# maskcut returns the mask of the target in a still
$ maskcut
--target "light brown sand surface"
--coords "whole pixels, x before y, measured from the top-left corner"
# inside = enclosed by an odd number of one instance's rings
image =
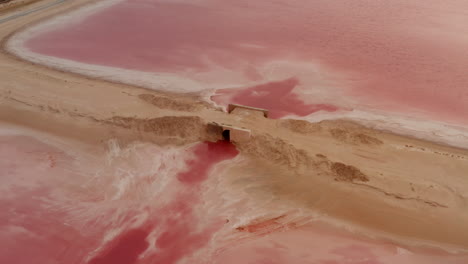
[[[32,7],[39,2],[41,1],[39,0],[5,0],[7,1],[0,2],[0,18],[3,16],[11,15],[13,12],[17,12],[22,10],[26,10],[26,8]]]

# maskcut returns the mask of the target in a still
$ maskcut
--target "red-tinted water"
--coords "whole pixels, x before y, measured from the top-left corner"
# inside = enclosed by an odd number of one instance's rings
[[[98,193],[82,188],[90,179],[82,167],[90,165],[83,160],[78,163],[59,150],[27,137],[0,137],[0,187],[2,191],[0,198],[0,251],[0,263],[26,264],[33,263],[85,263],[86,257],[92,255],[87,263],[94,264],[175,263],[205,246],[210,240],[214,232],[222,227],[224,220],[209,215],[195,208],[201,201],[200,196],[203,191],[201,184],[207,177],[211,168],[220,161],[235,157],[238,153],[235,147],[227,142],[197,144],[186,152],[194,157],[188,161],[186,170],[168,176],[173,177],[172,185],[163,191],[156,201],[149,203],[150,195],[145,195],[145,189],[128,186],[131,195],[118,200],[101,194],[112,190],[113,183],[101,187]],[[137,172],[133,170],[132,179],[136,186],[160,179],[157,175],[140,178],[135,176]],[[135,226],[134,219],[138,215],[149,215],[143,223]],[[116,236],[102,246],[103,238],[109,234],[117,232]],[[114,170],[105,166],[102,161],[98,170]],[[118,162],[119,169],[125,170],[124,164]],[[77,195],[77,190],[85,191],[85,195]],[[111,176],[112,181],[120,181],[119,177]],[[150,156],[148,160],[150,166],[155,165]],[[179,158],[187,157],[181,150]],[[135,202],[132,197],[141,197]],[[159,164],[163,166],[172,166],[169,164]],[[161,155],[152,151],[152,155]],[[124,159],[131,160],[131,155]],[[99,247],[99,251],[93,252]]]
[[[14,263],[18,264],[41,263],[75,263],[79,259],[83,258],[83,252],[89,252],[97,245],[96,240],[100,233],[96,232],[96,237],[79,232],[73,227],[67,224],[67,212],[62,208],[68,208],[70,201],[62,200],[60,209],[55,202],[57,197],[61,197],[61,187],[65,179],[69,180],[80,177],[63,165],[69,164],[70,160],[62,151],[28,137],[2,136],[0,140],[0,186],[1,190],[0,201],[0,250],[0,263]],[[93,230],[94,226],[88,229]]]
[[[205,142],[205,143],[196,145],[193,150],[192,150],[196,158],[185,161],[188,167],[187,171],[179,173],[177,177],[181,182],[189,184],[196,184],[206,179],[208,170],[215,164],[221,161],[228,159],[234,158],[238,153],[237,149],[230,143],[226,141],[220,141],[215,143],[211,142]]]
[[[307,116],[308,115],[321,110],[328,111],[335,111],[339,109],[333,105],[323,104],[307,104],[300,100],[298,95],[293,92],[293,90],[300,82],[295,78],[291,78],[286,80],[267,83],[243,89],[231,89],[219,90],[216,95],[212,96],[211,99],[218,104],[225,105],[233,103],[251,106],[260,108],[269,109],[269,117],[274,118],[280,118],[287,115]]]
[[[343,72],[351,77],[338,86],[348,88],[347,93],[359,102],[390,111],[405,111],[408,107],[417,108],[443,120],[452,119],[463,121],[468,114],[468,75],[464,72],[468,65],[468,53],[466,49],[468,30],[468,3],[462,0],[448,1],[396,0],[391,2],[359,0],[354,1],[336,0],[329,1],[307,0],[267,1],[222,1],[202,0],[197,2],[133,0],[121,2],[78,23],[34,37],[27,42],[27,46],[36,52],[83,62],[147,71],[178,72],[201,81],[209,82],[218,75],[217,69],[221,68],[240,73],[236,86],[244,86],[252,81],[266,82],[279,73],[283,78],[299,76],[296,71],[285,77],[280,67],[272,76],[267,76],[261,67],[273,61],[316,62],[326,66],[326,72],[317,72],[313,67],[305,66],[300,69],[302,77],[299,81],[308,89],[317,89],[314,85],[306,81],[304,76],[342,76]],[[203,78],[197,73],[212,72]]]
[[[296,225],[287,214],[265,219],[253,220],[249,223],[234,227],[227,223],[222,215],[230,219],[242,218],[249,219],[255,212],[240,200],[222,210],[214,205],[200,196],[207,190],[203,186],[212,166],[221,161],[235,157],[238,153],[234,146],[226,142],[196,144],[185,153],[178,152],[166,157],[171,163],[192,153],[192,159],[186,159],[186,170],[177,172],[178,166],[173,166],[169,175],[171,180],[161,192],[156,192],[163,179],[151,174],[140,175],[133,169],[130,177],[134,184],[125,188],[130,192],[119,198],[100,194],[112,194],[112,184],[100,185],[96,190],[88,190],[94,186],[85,184],[97,169],[105,171],[99,178],[105,178],[107,172],[121,172],[131,168],[129,164],[145,172],[156,163],[150,156],[162,155],[159,148],[139,148],[135,157],[128,151],[106,169],[105,162],[97,161],[98,166],[81,156],[80,162],[57,149],[27,137],[0,137],[0,208],[0,263],[30,264],[35,263],[146,264],[162,263],[167,264],[186,262],[199,264],[210,263],[234,264],[241,263],[255,263],[300,264],[309,263],[332,264],[338,263],[367,264],[393,263],[410,264],[466,264],[468,256],[423,250],[403,249],[386,242],[360,238],[353,234],[315,223],[306,226]],[[135,222],[134,216],[146,216],[141,222]],[[111,234],[116,235],[104,244],[103,239]],[[112,181],[120,181],[119,177],[111,174]],[[84,195],[77,195],[77,190],[84,191]],[[157,181],[155,185],[148,186],[151,181]],[[168,163],[162,163],[161,167],[172,165]],[[90,166],[92,171],[83,171]],[[225,239],[223,235],[228,235],[231,239]],[[112,171],[116,163],[119,167]],[[213,240],[216,231],[219,235]]]
[[[196,157],[186,161],[187,166],[187,170],[178,174],[178,180],[189,187],[184,194],[180,194],[175,201],[161,211],[161,215],[165,215],[164,220],[167,229],[157,238],[155,246],[162,250],[151,259],[159,263],[165,263],[169,264],[174,263],[186,256],[191,254],[196,250],[201,248],[208,243],[214,232],[218,230],[221,226],[222,221],[218,219],[204,219],[213,224],[201,230],[196,230],[200,220],[194,214],[193,206],[199,199],[201,190],[198,188],[200,183],[207,178],[209,170],[216,164],[224,160],[231,159],[237,156],[238,152],[234,145],[225,141],[220,141],[215,143],[209,142],[198,144],[190,150]]]
[[[146,250],[149,244],[146,240],[148,234],[147,230],[135,229],[126,232],[118,237],[113,241],[114,245],[110,247],[109,251],[105,252],[100,256],[93,259],[88,263],[92,264],[131,264],[136,263],[138,256]]]
[[[332,250],[331,253],[341,257],[347,259],[347,263],[358,264],[383,264],[377,258],[370,248],[365,246],[357,245],[349,245],[351,246],[339,247]],[[325,264],[339,263],[337,262],[324,261]]]
[[[146,224],[141,228],[128,231],[111,241],[106,245],[106,249],[88,263],[93,264],[105,264],[162,263],[169,264],[176,263],[180,260],[205,246],[209,241],[214,233],[221,227],[220,222],[212,219],[200,219],[196,216],[193,208],[199,201],[199,195],[194,190],[183,190],[184,194],[180,194],[164,207],[157,210],[155,212],[149,221],[151,225]],[[149,233],[155,229],[163,230],[157,237],[153,245],[149,244]],[[157,250],[151,249],[148,254],[142,255],[149,247]],[[209,225],[201,229],[197,228],[200,225]]]
[[[193,207],[199,198],[197,194],[193,193],[179,198],[162,211],[164,222],[165,231],[156,239],[155,246],[159,251],[150,257],[148,263],[163,263],[172,264],[192,254],[196,251],[204,247],[210,240],[212,236],[221,226],[219,221],[211,219],[199,219],[195,214]],[[197,228],[200,225],[209,225],[201,229]]]
[[[188,256],[208,243],[211,237],[221,226],[222,221],[218,219],[199,219],[194,212],[194,206],[200,200],[200,184],[207,178],[209,170],[216,164],[224,160],[233,158],[239,153],[233,144],[223,141],[214,143],[208,142],[201,143],[188,150],[195,157],[186,161],[187,169],[177,174],[177,179],[184,185],[180,187],[180,193],[176,195],[170,203],[157,210],[147,225],[152,226],[145,229],[131,230],[121,236],[109,242],[108,249],[92,260],[89,264],[134,264],[138,256],[146,250],[148,246],[147,237],[150,231],[155,228],[162,229],[162,233],[155,240],[156,251],[141,259],[139,263],[157,263],[172,264]],[[200,224],[205,227],[199,229]]]

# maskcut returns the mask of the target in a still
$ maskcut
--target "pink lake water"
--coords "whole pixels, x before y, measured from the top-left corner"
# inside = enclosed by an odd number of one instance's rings
[[[468,110],[468,76],[465,71],[468,65],[467,38],[468,2],[460,0],[448,1],[398,0],[390,2],[361,0],[351,1],[339,0],[325,1],[313,0],[265,1],[225,1],[203,0],[196,1],[128,0],[119,2],[80,20],[69,24],[63,22],[28,40],[25,45],[34,52],[81,62],[151,72],[174,73],[212,86],[218,78],[229,78],[231,85],[221,82],[219,89],[236,88],[227,97],[224,91],[219,92],[224,99],[213,99],[219,103],[237,102],[269,107],[264,101],[282,102],[274,108],[278,115],[291,114],[302,116],[321,110],[329,111],[344,105],[358,107],[364,105],[369,108],[420,116],[438,120],[465,123]],[[247,95],[254,87],[282,91],[269,93],[265,96],[258,92],[255,96]],[[298,87],[278,87],[281,82],[292,78],[300,82]],[[272,81],[278,85],[266,88]],[[317,91],[325,97],[317,96]],[[343,97],[353,102],[343,101]]]
[[[0,137],[0,203],[2,207],[0,214],[0,262],[20,264],[43,263],[136,264],[206,263],[299,264],[309,263],[320,264],[434,264],[438,263],[457,264],[468,263],[468,254],[452,254],[439,250],[408,247],[385,241],[366,238],[360,235],[337,229],[319,221],[298,225],[286,215],[234,224],[235,219],[247,219],[259,213],[242,201],[247,197],[236,197],[237,202],[230,206],[222,204],[224,190],[216,182],[223,177],[223,168],[230,163],[219,163],[234,158],[239,154],[233,145],[224,142],[196,144],[189,148],[163,148],[147,144],[137,144],[121,148],[114,142],[103,156],[64,150],[32,136],[11,133]],[[209,189],[217,195],[208,197],[204,195]]]
[[[294,78],[282,81],[271,82],[247,88],[248,89],[227,89],[219,90],[217,94],[210,98],[217,103],[226,105],[232,103],[252,106],[265,109],[269,109],[269,118],[279,118],[293,114],[299,116],[305,116],[321,110],[333,112],[339,109],[336,106],[327,104],[307,104],[303,102],[297,94],[293,93],[293,89],[298,85],[298,80]]]
[[[435,120],[447,120],[463,123],[468,115],[468,77],[465,73],[468,63],[467,40],[468,2],[459,0],[449,1],[396,0],[391,2],[357,0],[309,1],[301,0],[279,1],[221,1],[199,0],[195,1],[127,0],[118,3],[71,24],[62,23],[26,41],[26,47],[37,53],[85,63],[157,73],[171,73],[195,80],[210,87],[220,84],[212,100],[220,104],[237,103],[270,109],[274,119],[290,115],[305,116],[321,111],[331,112],[363,105],[388,112],[417,113]],[[291,228],[272,218],[259,228],[273,228],[274,232],[248,232],[260,226],[239,230],[226,224],[226,212],[207,210],[207,202],[201,195],[211,180],[217,176],[212,169],[217,163],[234,158],[238,153],[231,145],[202,143],[186,150],[168,150],[153,146],[138,146],[109,153],[109,162],[76,156],[30,137],[2,136],[0,140],[0,179],[2,183],[0,201],[4,210],[0,213],[0,263],[143,263],[249,263],[260,264],[305,263],[338,264],[436,263],[461,264],[468,263],[468,256],[429,250],[415,249],[377,240],[371,240],[319,225]],[[220,240],[216,235],[232,232],[238,238],[233,241]],[[229,82],[219,82],[225,76]]]
[[[78,161],[78,157],[69,156],[63,151],[30,137],[22,136],[1,136],[0,141],[0,180],[2,184],[0,223],[0,263],[80,263],[103,264],[162,263],[176,263],[206,245],[210,241],[212,234],[221,228],[224,220],[198,216],[199,212],[195,212],[194,206],[200,202],[200,195],[203,189],[200,185],[208,176],[211,167],[221,161],[235,157],[238,153],[234,146],[226,142],[210,143],[200,143],[189,149],[176,152],[165,157],[161,149],[149,146],[137,146],[134,151],[113,157],[116,169]],[[80,164],[108,174],[93,182],[93,171],[81,168]],[[125,183],[125,177],[132,182],[116,193],[114,189],[116,183]],[[182,159],[182,166],[173,168],[168,171],[165,167],[176,164],[172,159]],[[168,183],[157,197],[152,194],[164,182]],[[155,173],[151,173],[150,167],[159,166]],[[118,175],[123,171],[129,172],[129,175]],[[143,161],[138,155],[148,155]],[[93,186],[85,185],[91,181]],[[151,156],[160,158],[153,160]]]

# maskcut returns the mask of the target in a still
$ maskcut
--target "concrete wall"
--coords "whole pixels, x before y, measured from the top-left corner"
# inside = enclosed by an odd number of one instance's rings
[[[250,140],[251,134],[250,130],[237,128],[233,127],[223,127],[224,130],[230,130],[230,140],[233,142],[245,142]]]

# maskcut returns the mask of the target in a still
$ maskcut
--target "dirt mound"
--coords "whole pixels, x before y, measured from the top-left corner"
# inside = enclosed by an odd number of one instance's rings
[[[290,130],[293,132],[303,134],[309,134],[322,132],[323,130],[327,131],[331,134],[333,138],[344,143],[353,144],[380,145],[383,144],[383,141],[369,134],[366,128],[358,124],[348,121],[343,120],[333,121],[324,121],[317,123],[313,123],[303,120],[295,120],[291,119],[289,120],[281,120],[278,122],[279,126]]]
[[[292,144],[290,144],[279,138],[275,138],[268,134],[261,135],[254,135],[251,140],[251,141],[244,144],[238,144],[238,148],[244,153],[272,162],[276,164],[282,164],[286,165],[291,168],[295,168],[297,169],[307,167],[311,160],[306,151],[295,148]]]
[[[167,97],[160,96],[156,96],[151,94],[139,94],[138,98],[161,109],[167,109],[179,111],[195,111],[199,110],[203,108],[203,103],[194,102],[193,100],[175,99]]]
[[[383,141],[382,141],[377,138],[361,133],[357,133],[359,134],[353,134],[352,137],[353,140],[359,142],[363,144],[376,145],[384,144],[383,143]]]
[[[220,139],[220,133],[211,129],[205,123],[202,118],[195,116],[168,116],[155,118],[143,119],[128,117],[115,116],[104,121],[104,123],[128,129],[131,129],[152,134],[156,136],[169,138],[182,139],[186,142],[203,141],[215,141]]]
[[[365,182],[369,181],[368,177],[364,174],[357,168],[353,166],[344,164],[340,162],[333,162],[330,167],[332,172],[334,173],[336,177],[335,180],[340,181],[344,181],[351,182],[356,180]]]
[[[349,132],[343,129],[340,129],[336,128],[334,129],[330,129],[329,131],[332,136],[336,139],[340,141],[347,141],[349,134]]]
[[[332,177],[337,181],[347,181],[345,182],[362,181],[364,182],[369,181],[369,178],[357,168],[351,165],[347,165],[343,163],[330,161],[325,155],[319,153],[314,156],[310,156],[305,150],[299,149],[293,145],[279,138],[276,138],[268,134],[263,134],[261,135],[254,135],[249,143],[242,144],[238,144],[238,147],[241,152],[267,161],[279,166],[283,165],[295,170],[295,173],[309,173],[311,168],[319,175],[326,175]]]
[[[329,129],[330,134],[337,140],[343,142],[353,144],[379,145],[383,144],[383,141],[379,140],[378,138],[374,137],[362,132],[351,132],[351,131],[339,128],[331,128],[333,129]]]
[[[299,120],[289,119],[287,120],[281,120],[278,122],[280,126],[290,130],[294,132],[304,134],[320,132],[322,128],[319,123],[313,123],[303,120]]]

